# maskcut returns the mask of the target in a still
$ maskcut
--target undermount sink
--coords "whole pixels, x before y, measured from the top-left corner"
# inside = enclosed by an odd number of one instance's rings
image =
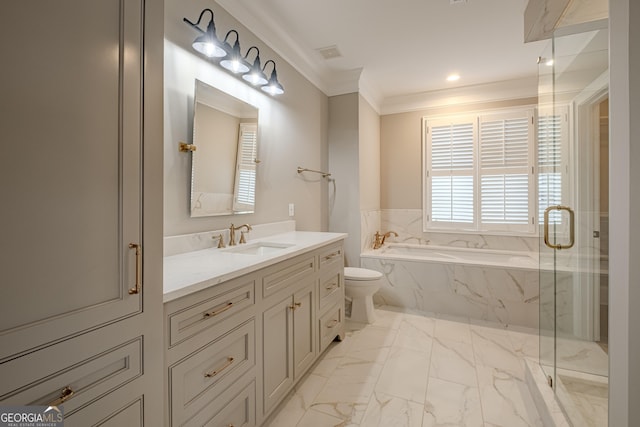
[[[255,242],[257,243],[244,244],[236,246],[231,248],[225,249],[225,252],[241,254],[252,255],[265,255],[274,253],[293,246],[293,244],[278,243],[268,242]]]

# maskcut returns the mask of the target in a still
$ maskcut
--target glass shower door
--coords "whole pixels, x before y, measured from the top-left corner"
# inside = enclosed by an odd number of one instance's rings
[[[604,140],[608,141],[608,28],[601,22],[592,24],[587,31],[583,25],[580,32],[569,33],[566,29],[555,34],[539,62],[538,159],[540,238],[540,362],[565,413],[574,425],[606,425],[608,359],[606,341],[606,310],[601,309],[606,296],[607,271],[606,266],[606,216],[608,209],[606,182],[608,145],[603,149]]]

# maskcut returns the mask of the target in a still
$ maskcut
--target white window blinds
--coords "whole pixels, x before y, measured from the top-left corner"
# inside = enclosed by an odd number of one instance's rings
[[[497,116],[480,116],[479,139],[480,221],[480,229],[514,230],[527,232],[533,230],[533,210],[532,185],[533,115],[531,111]]]
[[[524,109],[510,112],[425,120],[425,144],[424,148],[425,182],[425,230],[494,231],[535,232],[535,204],[534,155],[535,151],[534,140],[533,109]]]
[[[557,111],[547,111],[539,112],[538,121],[538,204],[539,208],[538,221],[542,225],[544,210],[549,206],[562,204],[563,194],[563,147],[566,143],[566,126],[562,126],[567,121],[567,113],[566,108],[562,108]],[[551,211],[549,219],[551,224],[561,224],[561,216],[559,211]]]
[[[461,224],[474,224],[474,172],[475,166],[474,143],[475,125],[474,121],[462,118],[457,121],[432,122],[428,129],[428,134],[430,150],[427,157],[429,172],[428,181],[431,188],[430,207],[430,223]]]
[[[255,202],[256,168],[257,144],[257,125],[254,123],[241,123],[240,127],[237,158],[237,163],[234,196],[234,211],[240,211],[253,210]]]

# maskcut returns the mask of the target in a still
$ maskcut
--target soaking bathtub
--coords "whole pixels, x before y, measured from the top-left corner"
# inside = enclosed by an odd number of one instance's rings
[[[515,325],[537,328],[539,312],[539,275],[537,254],[532,252],[492,250],[425,245],[390,243],[377,250],[368,251],[361,254],[361,267],[383,272],[382,288],[374,295],[374,303],[429,312],[447,314],[502,323],[506,325]]]

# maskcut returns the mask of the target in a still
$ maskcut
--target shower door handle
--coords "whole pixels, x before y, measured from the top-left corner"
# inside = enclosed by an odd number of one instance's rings
[[[568,249],[574,246],[575,240],[575,213],[570,207],[559,205],[550,206],[544,210],[544,244],[551,248],[559,250],[564,249]],[[569,212],[570,229],[569,234],[569,243],[565,245],[561,244],[554,244],[550,243],[549,238],[549,213],[554,210],[560,211],[564,210]]]

